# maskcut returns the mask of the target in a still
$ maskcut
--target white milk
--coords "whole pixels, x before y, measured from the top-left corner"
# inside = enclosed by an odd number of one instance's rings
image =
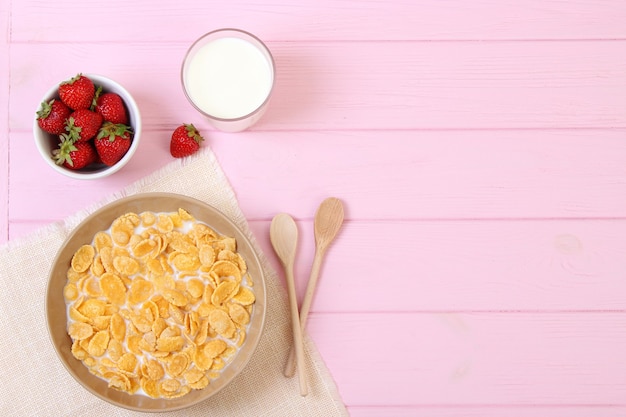
[[[273,77],[271,65],[263,54],[256,46],[245,40],[233,37],[226,37],[213,40],[198,49],[189,59],[184,76],[188,95],[198,108],[207,114],[218,118],[231,119],[248,115],[260,107],[269,95],[272,87]]]

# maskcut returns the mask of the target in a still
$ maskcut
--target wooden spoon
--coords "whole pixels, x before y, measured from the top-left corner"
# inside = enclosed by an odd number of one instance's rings
[[[344,212],[341,200],[331,197],[324,200],[319,207],[316,213],[314,221],[314,230],[316,247],[316,251],[305,295],[300,310],[300,326],[303,331],[304,329],[314,294],[323,258],[328,247],[336,236],[344,220]],[[294,349],[292,348],[286,364],[284,372],[285,376],[290,377],[294,376],[296,363],[294,359]]]
[[[298,232],[297,227],[292,217],[284,212],[275,216],[272,221],[270,229],[270,239],[273,247],[284,268],[288,290],[289,298],[293,337],[297,365],[299,377],[300,393],[303,397],[308,394],[308,390],[305,371],[304,358],[304,351],[302,333],[299,317],[293,270],[298,238]]]

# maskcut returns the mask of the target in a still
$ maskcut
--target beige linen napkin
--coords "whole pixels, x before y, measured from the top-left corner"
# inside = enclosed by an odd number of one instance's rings
[[[94,396],[78,384],[66,371],[57,357],[49,339],[45,322],[44,302],[48,271],[59,247],[75,226],[89,214],[104,204],[117,198],[141,192],[176,192],[207,202],[220,210],[236,223],[255,245],[267,278],[267,297],[268,303],[265,331],[255,354],[243,372],[228,386],[211,398],[188,409],[159,415],[186,416],[348,416],[347,411],[339,395],[333,380],[311,340],[307,338],[305,342],[309,383],[309,395],[303,398],[299,394],[297,378],[284,378],[282,371],[291,341],[286,293],[279,277],[270,265],[251,232],[237,202],[236,197],[214,155],[207,146],[190,158],[175,161],[148,177],[128,187],[121,192],[61,222],[50,225],[28,236],[0,247],[0,416],[114,416],[147,415],[116,407]]]

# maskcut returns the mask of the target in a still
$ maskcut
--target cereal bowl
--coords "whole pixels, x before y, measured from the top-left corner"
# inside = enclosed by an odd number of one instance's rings
[[[91,79],[96,87],[101,85],[103,93],[110,92],[116,93],[122,98],[128,114],[128,123],[132,129],[133,135],[131,146],[121,160],[111,166],[100,163],[92,164],[79,170],[71,170],[61,165],[57,165],[52,158],[52,153],[58,147],[59,141],[58,136],[47,133],[39,127],[36,115],[33,124],[33,133],[36,146],[43,159],[53,170],[70,178],[87,180],[103,178],[117,172],[130,161],[138,147],[142,131],[142,123],[140,111],[132,95],[119,83],[107,77],[95,74],[83,74]],[[59,83],[51,87],[39,102],[47,102],[54,98],[58,99]]]
[[[194,405],[211,397],[232,382],[240,373],[252,357],[260,339],[264,325],[266,306],[265,281],[260,262],[251,243],[235,224],[213,207],[190,197],[167,193],[145,193],[120,199],[96,211],[79,224],[61,246],[51,267],[46,296],[46,318],[51,342],[60,360],[72,377],[91,393],[114,405],[135,411],[148,412],[158,412],[178,410]],[[84,275],[79,278],[75,275],[71,278],[69,272],[86,269],[82,265],[78,268],[79,249],[93,242],[97,255],[105,252],[93,237],[99,232],[104,231],[115,239],[116,229],[111,226],[118,219],[129,213],[173,213],[174,218],[180,209],[192,216],[191,224],[202,222],[221,235],[236,239],[236,251],[245,261],[247,271],[240,280],[241,286],[248,285],[254,295],[253,303],[248,305],[249,321],[242,325],[231,315],[232,320],[236,323],[239,334],[231,333],[226,340],[230,357],[214,370],[208,366],[219,361],[219,356],[209,365],[202,363],[207,350],[206,346],[223,336],[221,329],[209,330],[210,335],[199,340],[199,333],[188,332],[193,317],[209,321],[208,330],[213,327],[213,314],[218,308],[212,306],[207,319],[202,319],[205,315],[201,308],[193,307],[191,300],[184,308],[166,294],[163,286],[156,284],[144,303],[131,305],[132,289],[131,279],[157,282],[162,276],[146,272],[138,278],[127,277],[128,292],[122,302],[113,302],[107,286],[103,285],[105,273],[100,275],[100,295],[94,293],[92,299],[106,304],[109,311],[99,313],[97,317],[80,308],[88,302],[79,300],[67,290],[71,281],[75,288],[86,288],[90,285]],[[157,349],[151,351],[140,343],[141,348],[139,354],[129,338],[141,328],[138,322],[128,322],[122,337],[128,338],[122,341],[126,356],[134,356],[137,363],[132,369],[121,366],[120,351],[113,355],[113,339],[119,340],[114,325],[113,314],[128,317],[128,311],[139,313],[147,305],[158,305],[158,309],[154,310],[152,328],[139,330],[144,333],[143,339],[151,332],[161,332],[156,343]],[[177,379],[182,384],[192,380],[186,376],[194,370],[201,370],[211,377],[207,386],[185,390],[179,389],[184,395],[169,395],[170,380]],[[168,330],[176,331],[177,325],[170,321],[177,318],[175,311],[180,311],[185,315],[180,317],[181,329],[178,334],[190,342],[186,348],[174,349],[160,347],[160,341]],[[77,320],[73,313],[79,310],[86,316],[78,320],[92,326],[93,335],[81,342],[83,336],[70,335],[72,326]],[[123,367],[130,385],[136,392],[130,393],[119,389],[119,378],[114,378],[111,369]],[[142,365],[153,360],[162,364],[162,374],[154,377],[150,372],[150,368]],[[97,352],[95,338],[102,332],[107,333],[106,351]],[[204,296],[200,296],[200,305],[206,296],[208,287],[213,285],[204,274],[190,277],[205,282]],[[143,215],[136,234],[160,229],[161,218],[156,226],[144,227]],[[172,257],[174,242],[172,233],[167,237],[170,246],[161,253],[172,251],[166,258],[172,260],[177,267],[176,256]],[[154,330],[159,312],[164,312],[159,319],[167,317],[169,328],[163,327],[158,331]],[[181,370],[172,368],[177,356],[187,357],[188,361]],[[156,391],[166,394],[164,398],[149,391],[153,385],[159,387]],[[91,369],[87,367],[87,361],[99,361],[100,365]],[[214,296],[221,291],[211,288],[209,292],[211,301],[215,302]],[[136,253],[138,246],[132,246],[132,242],[138,242],[139,237],[135,240],[131,239],[130,253]],[[170,301],[169,309],[161,310],[164,298]],[[96,270],[97,261],[92,264],[83,274]],[[223,282],[234,277],[222,277]],[[238,297],[242,290],[234,296],[230,293],[229,297]],[[179,309],[172,309],[172,305],[180,305]],[[184,280],[180,274],[175,280]],[[188,297],[193,293],[189,287]],[[241,337],[242,328],[246,333]],[[116,268],[122,269],[116,262]]]

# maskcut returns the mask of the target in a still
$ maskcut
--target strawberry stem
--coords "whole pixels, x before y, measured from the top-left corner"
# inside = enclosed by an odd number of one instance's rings
[[[105,122],[100,129],[97,136],[97,139],[102,139],[108,137],[109,141],[113,142],[118,137],[122,137],[127,133],[131,136],[133,132],[131,127],[123,124],[117,124],[110,122]]]
[[[74,142],[69,135],[64,133],[60,135],[61,141],[58,149],[53,150],[53,159],[57,165],[63,165],[66,161],[70,166],[74,166],[74,162],[71,158],[70,153],[77,150],[76,145],[75,147]]]
[[[68,138],[72,141],[72,143],[76,142],[80,137],[80,133],[83,129],[80,127],[75,125],[75,121],[73,117],[71,117],[66,120],[65,126],[65,130],[69,133],[67,133]]]

